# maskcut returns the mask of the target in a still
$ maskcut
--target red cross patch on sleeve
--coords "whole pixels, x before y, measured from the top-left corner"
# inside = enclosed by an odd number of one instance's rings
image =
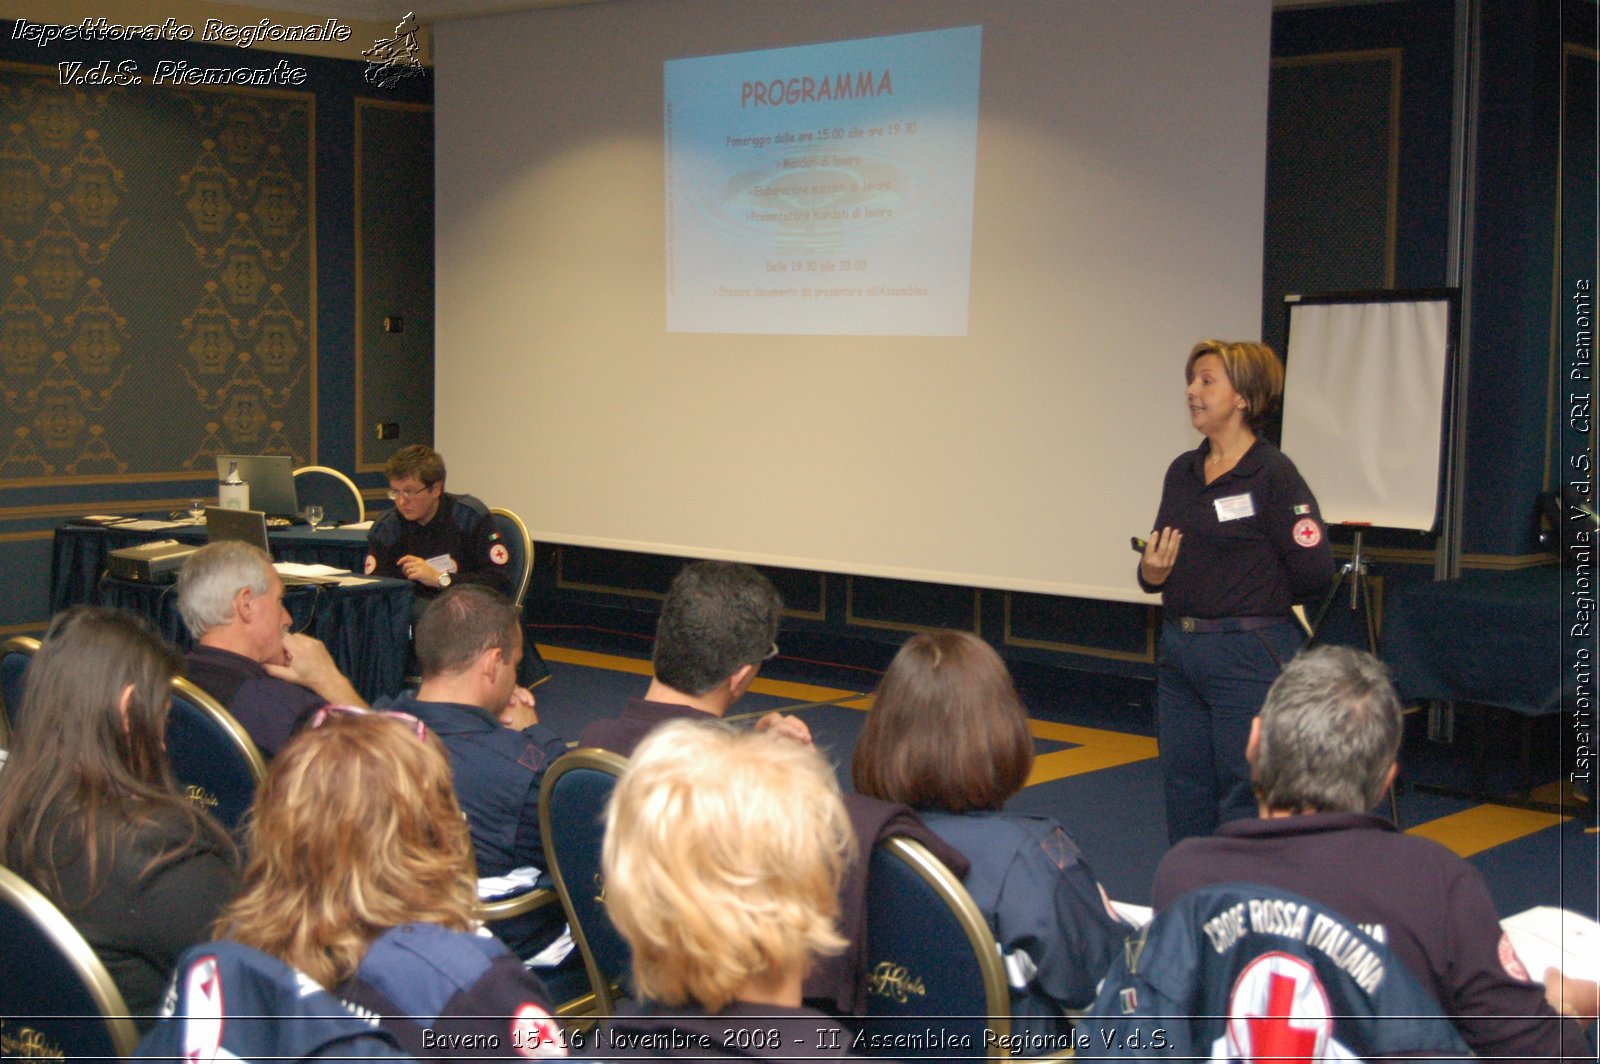
[[[1309,548],[1317,546],[1322,540],[1322,531],[1320,525],[1313,518],[1307,517],[1297,522],[1293,527],[1292,535],[1296,543],[1302,547]]]

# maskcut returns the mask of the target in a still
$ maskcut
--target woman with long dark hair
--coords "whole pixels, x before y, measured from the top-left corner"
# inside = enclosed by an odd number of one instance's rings
[[[221,827],[177,792],[163,746],[172,677],[182,669],[179,655],[130,614],[93,607],[73,607],[55,617],[30,665],[8,760],[0,774],[0,853],[5,865],[37,886],[62,910],[102,959],[140,1027],[148,1027],[178,955],[188,946],[205,940],[210,922],[237,886],[235,849]]]

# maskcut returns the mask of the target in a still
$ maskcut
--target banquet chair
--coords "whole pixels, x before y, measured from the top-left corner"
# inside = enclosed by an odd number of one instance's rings
[[[32,656],[40,647],[39,639],[29,636],[14,636],[0,643],[0,700],[6,720],[0,727],[14,727],[23,696],[27,669]]]
[[[303,510],[309,504],[322,505],[327,520],[340,524],[358,523],[365,520],[365,504],[359,489],[344,473],[330,467],[311,465],[292,470],[298,506]]]
[[[939,1056],[1008,1057],[1003,1045],[1010,1028],[1010,1001],[1003,964],[992,929],[960,881],[921,842],[895,835],[873,848],[868,867],[865,985],[862,1016],[848,1020],[868,1036],[865,1055],[897,1057],[904,1055],[905,1038],[937,1029],[944,1043],[935,1050]]]
[[[613,925],[605,908],[601,864],[604,809],[627,760],[614,752],[595,748],[578,748],[557,758],[546,772],[541,786],[540,816],[547,863],[588,976],[591,1000],[559,1009],[565,1016],[580,1011],[603,1017],[612,1013],[632,957],[628,946]]]
[[[509,509],[494,507],[489,512],[495,528],[510,554],[510,567],[512,571],[512,589],[511,600],[518,610],[522,609],[531,578],[534,550],[530,534],[525,524],[517,514]]]
[[[214,816],[228,831],[234,831],[253,801],[257,788],[267,772],[264,757],[243,727],[216,699],[182,676],[172,678],[172,703],[164,739],[174,777],[188,799]]]
[[[27,1056],[60,1060],[114,1060],[129,1057],[139,1038],[122,996],[100,959],[66,917],[38,890],[17,874],[0,866],[0,1016],[7,1043],[6,1058]]]

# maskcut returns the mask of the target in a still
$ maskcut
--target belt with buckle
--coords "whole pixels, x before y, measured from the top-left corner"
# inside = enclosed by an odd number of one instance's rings
[[[1181,617],[1177,619],[1177,624],[1181,631],[1192,634],[1208,634],[1246,632],[1265,628],[1284,623],[1289,619],[1284,617],[1248,616],[1227,618],[1205,618]]]

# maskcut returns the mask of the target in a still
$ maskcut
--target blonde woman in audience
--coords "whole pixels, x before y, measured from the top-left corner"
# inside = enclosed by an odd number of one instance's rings
[[[564,1055],[543,986],[499,941],[483,931],[475,918],[476,884],[470,838],[441,745],[419,720],[407,716],[332,705],[323,710],[275,758],[254,806],[243,890],[216,920],[216,935],[278,958],[346,1002],[374,1012],[408,1052],[420,1057]]]
[[[662,724],[638,746],[607,807],[603,862],[606,906],[615,926],[631,946],[637,1006],[620,1012],[600,1034],[595,1055],[632,1053],[693,1058],[748,1057],[771,1060],[844,1055],[850,1037],[828,1016],[801,1006],[803,980],[815,957],[839,952],[846,944],[836,929],[840,877],[855,844],[833,773],[815,749],[765,733],[731,730],[719,724],[677,721]]]
[[[1013,1033],[1052,1045],[1069,1029],[1062,1010],[1091,1004],[1097,985],[1132,928],[1120,920],[1072,838],[1052,818],[1004,812],[1003,804],[1024,787],[1035,757],[1025,713],[1005,664],[987,643],[968,633],[944,631],[913,636],[899,651],[883,677],[852,757],[852,779],[857,792],[916,808],[924,822],[972,862],[964,884],[988,920],[1001,947],[1011,991]]]
[[[9,759],[0,777],[0,860],[42,890],[77,928],[105,964],[141,1031],[149,1026],[174,963],[184,949],[205,939],[212,918],[237,887],[236,852],[222,828],[177,792],[165,752],[164,739],[173,676],[179,672],[183,659],[131,614],[80,605],[56,615],[29,667]]]

